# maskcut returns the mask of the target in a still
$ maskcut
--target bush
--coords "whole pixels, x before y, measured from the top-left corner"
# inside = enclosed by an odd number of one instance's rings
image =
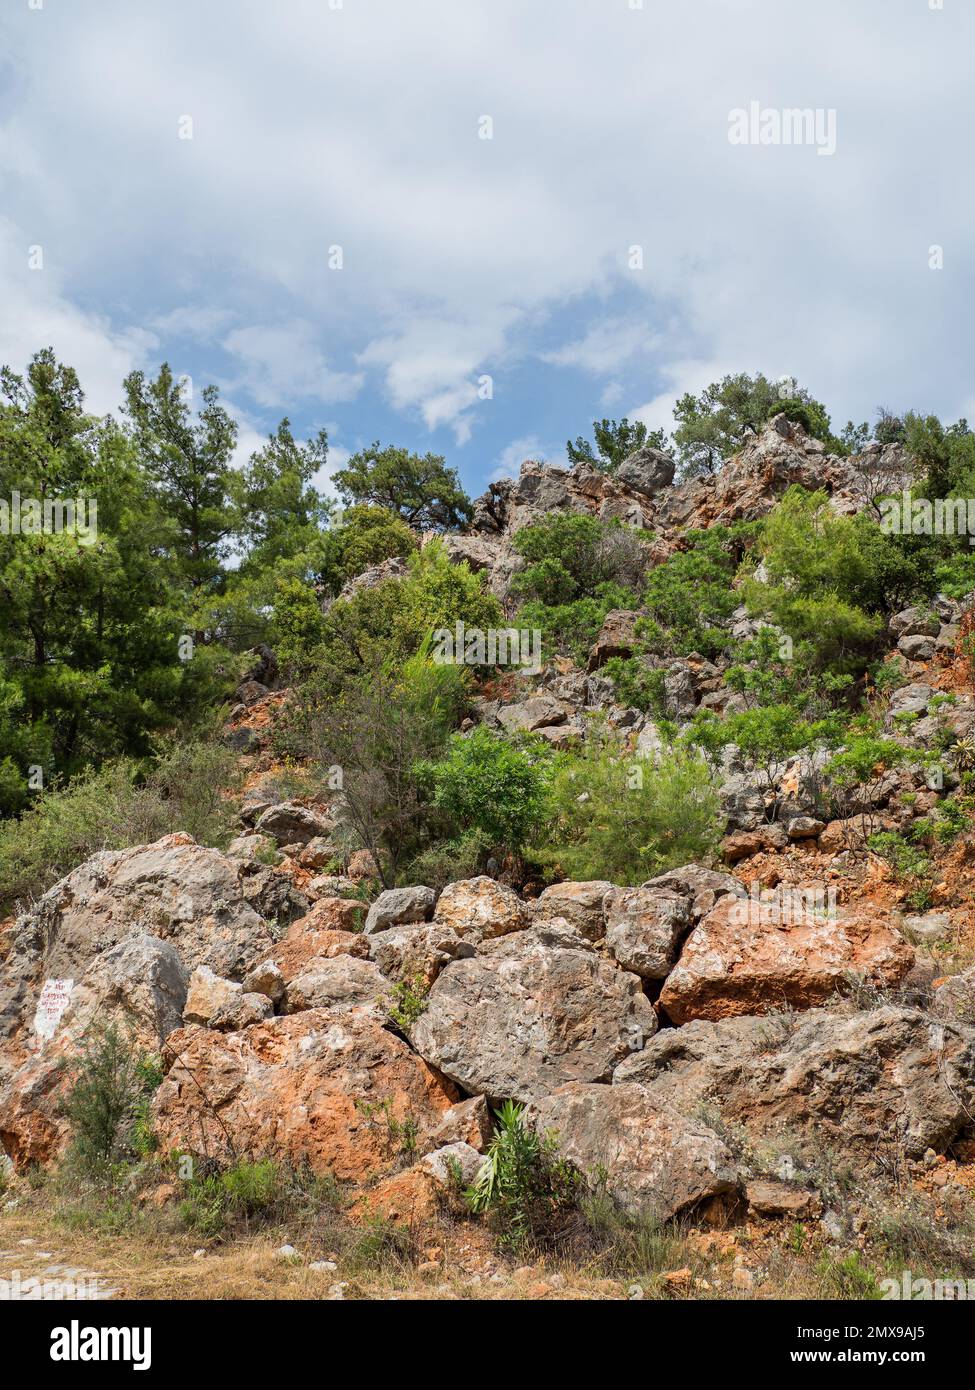
[[[778,811],[777,785],[783,763],[789,758],[820,743],[835,742],[839,735],[839,725],[835,718],[811,722],[803,719],[791,705],[769,705],[755,708],[720,719],[711,713],[698,713],[684,737],[688,744],[702,748],[714,761],[728,744],[736,745],[744,757],[764,776],[769,796],[770,820],[774,820]]]
[[[632,608],[638,603],[638,590],[647,565],[640,534],[615,522],[605,522],[588,515],[558,513],[516,533],[514,548],[529,563],[514,579],[512,591],[525,601],[517,619],[520,626],[541,629],[547,651],[570,654],[577,661],[584,662],[608,612],[615,608]]]
[[[523,1126],[523,1107],[507,1100],[495,1114],[497,1125],[480,1172],[466,1194],[471,1211],[490,1216],[501,1247],[522,1255],[544,1247],[556,1239],[568,1216],[575,1208],[579,1192],[579,1175],[567,1161],[558,1158],[557,1142],[552,1136],[541,1137]]]
[[[688,655],[694,651],[710,658],[718,655],[728,643],[725,625],[741,599],[731,586],[744,549],[754,528],[741,525],[729,528],[718,525],[704,531],[691,531],[683,538],[688,548],[649,572],[642,602],[650,617],[642,626],[643,641],[649,650],[668,655]]]
[[[720,838],[720,808],[707,765],[693,750],[674,748],[661,752],[655,760],[637,760],[622,756],[617,746],[597,729],[579,752],[560,756],[550,787],[547,837],[536,855],[542,864],[573,880],[605,879],[623,885],[636,885],[670,868],[712,855]]]
[[[358,678],[380,665],[394,671],[422,648],[436,629],[454,630],[457,622],[482,630],[501,627],[505,618],[499,601],[485,590],[483,575],[473,573],[465,562],[452,564],[440,540],[435,540],[408,558],[408,573],[405,579],[390,579],[332,604],[324,615],[312,588],[295,580],[280,586],[274,620],[282,634],[278,658],[296,682],[315,683],[319,696],[332,698],[349,677]]]
[[[18,820],[0,823],[0,911],[42,895],[52,884],[95,852],[148,843],[174,831],[185,831],[204,844],[223,846],[232,838],[236,807],[224,793],[239,783],[241,772],[236,754],[219,743],[202,741],[174,744],[140,784],[137,764],[124,759],[73,780],[67,787],[44,792]]]
[[[307,1167],[295,1170],[281,1166],[269,1159],[237,1161],[223,1171],[204,1173],[191,1179],[186,1185],[179,1215],[188,1227],[205,1237],[213,1237],[234,1226],[266,1225],[277,1220],[292,1218],[304,1208],[325,1206],[337,1210],[340,1200],[338,1188],[330,1177],[316,1175]]]
[[[349,508],[344,514],[340,523],[324,534],[326,556],[322,571],[326,584],[332,593],[338,593],[345,583],[370,568],[394,557],[406,558],[419,548],[419,541],[414,531],[397,513],[384,506],[360,505]]]
[[[425,847],[430,809],[421,801],[421,768],[440,754],[461,708],[464,688],[463,667],[436,664],[421,650],[397,670],[392,663],[380,664],[356,680],[346,680],[337,694],[311,687],[302,690],[289,709],[287,722],[278,737],[295,753],[310,760],[313,774],[325,784],[333,768],[341,768],[344,821],[375,858],[384,887],[395,884],[399,865]]]
[[[115,1165],[144,1153],[152,1147],[147,1102],[163,1077],[156,1059],[141,1056],[114,1024],[94,1032],[86,1039],[71,1088],[63,1104],[63,1111],[71,1127],[70,1159],[85,1176],[103,1178],[111,1176]]]
[[[450,825],[463,833],[476,832],[493,847],[518,851],[536,828],[544,814],[550,750],[538,740],[525,740],[520,747],[482,725],[467,735],[453,735],[445,759],[424,765],[418,770],[435,807],[444,814]]]
[[[912,537],[888,536],[865,514],[849,517],[835,515],[824,492],[812,493],[793,485],[764,523],[759,548],[768,577],[766,584],[750,578],[742,588],[751,612],[773,622],[789,636],[797,648],[802,644],[805,665],[811,674],[823,671],[861,674],[881,636],[886,615],[934,592],[933,574],[923,552],[911,544]]]

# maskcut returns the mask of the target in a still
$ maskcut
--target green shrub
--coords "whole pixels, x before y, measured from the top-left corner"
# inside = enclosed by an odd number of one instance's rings
[[[649,618],[641,627],[646,648],[664,655],[688,655],[695,652],[710,658],[720,653],[730,641],[724,624],[742,600],[731,586],[744,549],[755,528],[739,524],[732,528],[716,525],[705,531],[689,531],[682,539],[687,548],[650,571],[641,600]]]
[[[587,514],[557,513],[521,530],[514,537],[514,547],[528,564],[514,579],[512,591],[524,601],[517,620],[519,626],[541,629],[547,652],[569,654],[578,662],[584,662],[608,612],[615,608],[631,608],[637,605],[639,588],[647,566],[641,534],[617,522],[605,522]]]
[[[665,669],[652,667],[638,657],[613,657],[603,666],[601,674],[612,680],[618,702],[625,706],[653,714],[658,720],[666,717]]]
[[[71,1087],[62,1105],[71,1130],[70,1159],[83,1175],[98,1178],[110,1177],[115,1165],[145,1154],[153,1147],[148,1117],[148,1101],[163,1077],[156,1059],[142,1056],[113,1023],[88,1035],[77,1064]]]
[[[268,1159],[252,1160],[240,1159],[222,1171],[204,1173],[189,1180],[185,1185],[179,1211],[185,1225],[202,1236],[210,1238],[236,1226],[264,1225],[293,1217],[304,1209],[338,1209],[341,1200],[338,1187],[330,1176],[314,1174],[310,1168],[289,1169]]]
[[[404,1033],[426,1012],[429,987],[422,975],[397,980],[392,989],[392,1002],[388,1011],[388,1018],[393,1025]]]
[[[423,764],[418,770],[435,807],[445,816],[450,826],[465,834],[478,832],[485,842],[500,849],[519,850],[537,826],[544,813],[546,790],[551,758],[548,747],[539,740],[525,739],[518,744],[492,732],[485,726],[479,726],[467,735],[454,735],[450,740],[446,756],[440,762]]]
[[[497,1123],[483,1166],[466,1195],[472,1212],[490,1215],[500,1247],[522,1255],[544,1247],[556,1237],[568,1214],[575,1208],[579,1194],[579,1175],[568,1162],[558,1157],[557,1142],[553,1136],[541,1137],[523,1125],[523,1107],[507,1100],[495,1114]]]
[[[536,852],[540,863],[573,880],[605,879],[624,885],[637,884],[674,866],[709,857],[715,850],[721,834],[720,806],[706,762],[691,749],[675,748],[664,750],[654,759],[628,759],[613,742],[596,728],[580,750],[559,757],[550,787],[545,839]]]
[[[0,823],[0,912],[40,896],[57,880],[97,851],[149,843],[170,832],[185,831],[204,844],[225,846],[232,837],[237,808],[225,793],[240,783],[241,769],[234,751],[214,741],[175,743],[140,783],[136,764],[122,759],[75,779],[65,787],[43,792],[19,819]]]

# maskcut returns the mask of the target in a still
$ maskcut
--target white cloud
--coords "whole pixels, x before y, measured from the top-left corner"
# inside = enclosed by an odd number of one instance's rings
[[[122,394],[121,383],[127,373],[140,366],[157,344],[155,334],[137,327],[116,327],[106,315],[81,310],[67,298],[62,288],[63,276],[42,244],[43,269],[28,269],[28,239],[8,220],[0,219],[0,362],[22,374],[31,356],[42,347],[52,346],[59,359],[75,367],[86,394],[86,407],[94,413],[117,412]]]
[[[968,56],[975,44],[975,6],[932,11],[917,0],[885,0],[882,17],[841,0],[786,7],[778,0],[708,0],[636,9],[584,0],[532,6],[517,0],[374,0],[333,10],[319,0],[290,0],[287,5],[185,0],[92,0],[88,6],[9,9],[0,24],[11,79],[0,119],[0,181],[18,245],[44,242],[59,281],[3,282],[3,347],[20,357],[56,332],[99,401],[151,347],[149,332],[223,339],[238,364],[229,388],[277,411],[294,399],[348,401],[375,371],[394,410],[465,441],[484,417],[471,389],[479,373],[512,370],[529,382],[540,350],[549,364],[621,382],[646,369],[647,397],[663,375],[697,389],[713,376],[710,364],[793,373],[844,418],[887,398],[956,414],[967,395],[974,185],[956,172],[966,167],[973,105]],[[767,106],[836,107],[838,148],[830,159],[807,147],[731,147],[727,113],[755,99]],[[561,345],[538,344],[548,315],[574,325]],[[946,270],[926,269],[932,242],[946,246]],[[193,115],[194,140],[176,138],[180,115]],[[493,115],[494,140],[477,140],[477,120]],[[328,270],[328,247],[343,246],[343,271]],[[627,268],[630,246],[643,247],[644,270]]]
[[[568,466],[568,460],[564,447],[543,444],[536,435],[527,435],[510,442],[498,455],[490,475],[492,482],[506,478],[517,479],[523,462],[530,460],[549,463],[563,467]]]
[[[353,399],[363,384],[363,374],[332,370],[317,345],[312,325],[297,320],[269,327],[257,326],[233,329],[222,341],[223,348],[239,363],[240,370],[230,389],[245,388],[260,406],[274,407],[284,399],[310,397],[325,404]]]

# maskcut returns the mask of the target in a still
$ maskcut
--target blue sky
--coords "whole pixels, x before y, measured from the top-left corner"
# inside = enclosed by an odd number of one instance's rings
[[[529,456],[559,459],[566,443],[604,414],[669,425],[673,399],[733,369],[795,376],[827,403],[837,426],[883,405],[975,417],[971,364],[972,268],[975,5],[959,0],[743,0],[225,0],[6,0],[0,16],[0,360],[22,369],[31,351],[49,343],[79,370],[93,410],[117,409],[123,374],[167,360],[198,387],[215,380],[240,422],[243,455],[286,413],[300,434],[328,427],[334,467],[373,438],[445,454],[473,493]],[[732,146],[728,113],[750,104],[836,110],[836,153],[824,158],[810,145]],[[930,247],[943,247],[943,270],[929,269]],[[42,248],[43,269],[29,269],[30,247]],[[342,270],[328,267],[332,246],[342,246]],[[643,269],[630,267],[630,247],[642,247]],[[493,119],[493,139],[479,139],[484,115]],[[490,400],[477,395],[485,374],[494,384]]]

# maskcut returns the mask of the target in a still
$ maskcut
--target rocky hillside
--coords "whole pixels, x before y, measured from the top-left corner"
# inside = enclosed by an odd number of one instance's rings
[[[280,731],[294,698],[268,650],[240,688],[225,738],[239,753],[245,778],[236,837],[221,851],[181,834],[87,858],[7,924],[0,953],[0,1146],[15,1174],[58,1162],[72,1139],[63,1101],[71,1068],[97,1027],[115,1022],[141,1053],[163,1059],[150,1117],[161,1163],[178,1154],[225,1169],[246,1158],[327,1174],[349,1192],[353,1211],[396,1223],[427,1222],[460,1186],[477,1185],[504,1101],[518,1104],[521,1133],[548,1137],[584,1184],[600,1184],[624,1216],[759,1232],[754,1259],[735,1266],[738,1289],[761,1281],[762,1241],[788,1240],[798,1221],[838,1261],[870,1249],[887,1204],[915,1204],[947,1246],[970,1219],[969,1192],[975,1184],[975,976],[972,925],[975,848],[968,798],[975,709],[967,647],[968,601],[940,594],[885,615],[867,666],[837,688],[846,714],[802,709],[807,744],[751,739],[750,712],[785,703],[754,695],[768,659],[741,644],[790,635],[731,581],[724,610],[707,614],[708,651],[671,651],[646,636],[653,603],[606,610],[586,651],[547,649],[538,671],[492,670],[471,691],[460,726],[569,756],[599,728],[620,764],[647,770],[677,740],[705,752],[718,829],[709,853],[633,882],[560,873],[558,857],[499,851],[468,877],[382,886],[375,856],[349,835],[349,798],[343,790],[283,793]],[[778,415],[715,476],[675,485],[672,460],[644,447],[611,474],[526,463],[518,480],[496,483],[475,504],[471,527],[442,541],[451,561],[481,576],[510,623],[519,611],[520,533],[562,513],[622,522],[652,575],[688,551],[688,534],[763,521],[794,486],[826,496],[833,517],[858,517],[876,493],[908,485],[912,462],[898,443],[842,458]],[[407,561],[393,557],[351,578],[337,604],[405,582]],[[636,669],[651,682],[653,699],[628,705],[625,680]]]

